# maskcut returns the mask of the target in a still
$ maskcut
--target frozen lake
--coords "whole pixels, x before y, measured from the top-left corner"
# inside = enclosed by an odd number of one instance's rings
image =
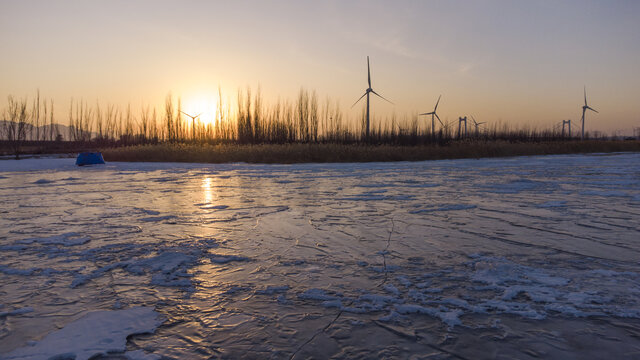
[[[640,154],[550,156],[409,163],[272,165],[242,165],[118,163],[86,168],[75,168],[73,159],[0,160],[0,359],[45,359],[60,353],[85,358],[108,351],[116,351],[112,358],[149,359],[170,358],[419,358],[423,359],[536,358],[640,358]]]

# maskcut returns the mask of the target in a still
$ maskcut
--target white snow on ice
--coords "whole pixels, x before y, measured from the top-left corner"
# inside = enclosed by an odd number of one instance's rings
[[[1,357],[6,360],[25,360],[68,359],[85,360],[98,355],[105,355],[119,352],[129,359],[152,358],[140,351],[125,353],[127,337],[133,334],[152,333],[162,322],[153,308],[145,307],[135,307],[124,310],[91,312],[61,329],[51,333],[41,340],[36,342],[29,346],[17,349]]]

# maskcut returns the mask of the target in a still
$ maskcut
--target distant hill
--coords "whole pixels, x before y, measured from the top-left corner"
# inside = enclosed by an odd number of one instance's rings
[[[39,129],[40,139],[43,139],[43,134],[46,134],[46,140],[50,139],[51,124],[48,124],[37,127],[27,123],[27,136],[26,140],[37,140],[36,137]],[[57,134],[62,134],[62,140],[71,140],[69,137],[69,133],[70,127],[66,125],[56,123],[53,125],[52,140],[56,140]],[[0,139],[6,139],[6,134],[3,133],[5,126],[9,121],[4,120],[0,120]],[[92,131],[91,136],[93,138],[97,136],[97,133],[93,132]]]

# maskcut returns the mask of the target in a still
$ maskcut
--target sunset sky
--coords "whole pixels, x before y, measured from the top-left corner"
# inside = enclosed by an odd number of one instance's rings
[[[186,111],[208,111],[210,117],[216,102],[218,85],[232,100],[239,88],[260,86],[266,102],[294,97],[301,87],[317,92],[321,100],[328,96],[341,102],[348,117],[356,118],[363,107],[349,108],[366,90],[366,56],[371,56],[372,88],[395,103],[395,107],[373,98],[372,116],[379,119],[394,112],[400,116],[431,111],[439,94],[443,94],[439,110],[441,119],[451,121],[468,114],[481,121],[498,121],[547,127],[567,119],[579,122],[585,85],[590,105],[601,113],[588,113],[587,129],[630,133],[633,127],[640,127],[640,0],[524,1],[160,1],[64,1],[0,0],[0,107],[4,107],[7,95],[32,98],[38,88],[44,97],[55,99],[57,122],[66,123],[70,98],[139,108],[143,103],[160,107],[169,92],[181,97]]]

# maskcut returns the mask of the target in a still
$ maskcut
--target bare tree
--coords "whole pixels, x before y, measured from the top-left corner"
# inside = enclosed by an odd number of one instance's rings
[[[154,143],[158,141],[159,136],[157,120],[156,110],[154,107],[152,114],[150,124],[150,137]]]
[[[263,105],[260,85],[258,88],[254,96],[253,115],[253,137],[255,143],[260,143],[264,141],[264,130],[263,111],[262,107]]]
[[[112,140],[116,138],[117,124],[118,113],[118,109],[116,109],[114,105],[107,104],[107,108],[105,118],[105,136],[106,140]]]
[[[174,112],[173,107],[172,98],[171,94],[168,94],[165,101],[165,118],[166,134],[167,134],[166,138],[169,142],[173,142],[175,135],[173,131],[174,125]]]
[[[176,138],[177,138],[179,142],[181,142],[185,140],[185,135],[183,131],[184,126],[182,118],[182,116],[181,97],[178,97],[177,102],[177,110],[175,120],[176,129],[175,130]]]
[[[139,130],[138,128],[139,136],[144,144],[146,141],[149,136],[150,119],[149,114],[149,106],[147,106],[142,108],[140,117]]]
[[[319,114],[318,116],[318,99],[315,90],[311,93],[309,108],[310,115],[309,113],[309,121],[310,137],[314,143],[318,141]]]
[[[96,123],[97,137],[98,141],[104,141],[104,130],[103,115],[100,108],[99,102],[96,102]]]
[[[20,152],[23,144],[26,139],[28,129],[31,125],[32,127],[30,114],[27,111],[27,100],[16,100],[11,96],[9,96],[7,109],[5,113],[5,120],[2,124],[2,132],[6,138],[15,156],[16,160],[19,159]]]
[[[49,131],[50,135],[49,139],[50,141],[54,140],[58,141],[62,139],[62,135],[59,130],[58,124],[54,121],[54,103],[52,98],[50,101],[50,111],[49,116],[50,114],[49,125],[50,126]]]
[[[298,127],[298,138],[300,141],[307,142],[309,141],[309,116],[310,112],[309,105],[309,94],[305,89],[301,88],[298,97],[296,107]]]
[[[32,132],[30,137],[32,141],[33,140],[39,141],[40,139],[40,93],[38,88],[36,95],[36,97],[34,100],[32,113],[34,117],[34,123],[32,124],[31,131]],[[35,139],[34,137],[33,130],[35,130]]]

